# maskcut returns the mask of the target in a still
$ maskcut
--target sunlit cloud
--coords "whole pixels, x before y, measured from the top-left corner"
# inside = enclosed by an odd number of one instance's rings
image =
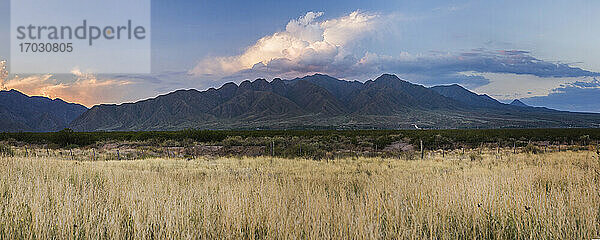
[[[117,75],[95,74],[82,71],[77,68],[72,69],[71,74],[47,74],[25,75],[12,75],[3,68],[7,64],[6,61],[0,61],[0,90],[7,90],[14,89],[30,96],[43,96],[54,99],[59,98],[65,101],[77,103],[90,107],[99,104],[118,104],[128,102],[132,102],[157,96],[162,94],[181,89],[190,89],[189,85],[196,81],[191,75],[186,72],[165,72],[148,75],[144,74],[121,74]]]
[[[72,72],[75,80],[67,83],[58,81],[55,76],[50,74],[40,75],[31,75],[23,77],[17,76],[2,81],[2,86],[4,90],[15,89],[31,96],[43,96],[51,98],[59,98],[65,101],[77,103],[90,107],[96,104],[115,102],[115,100],[121,99],[127,94],[127,90],[134,83],[126,80],[104,79],[99,79],[93,74],[83,73],[75,68]]]
[[[318,72],[330,72],[335,71],[334,66],[342,66],[358,62],[353,48],[356,43],[378,29],[384,19],[380,15],[356,11],[342,17],[323,21],[316,21],[324,12],[309,12],[297,19],[291,20],[286,26],[285,31],[275,33],[261,38],[253,45],[248,47],[242,54],[233,56],[205,58],[189,72],[195,75],[207,77],[220,78],[246,71],[268,72],[299,76],[307,73]]]
[[[8,72],[6,68],[6,61],[4,60],[0,60],[0,88],[2,89],[4,88],[3,84],[5,80],[6,80],[8,76]]]

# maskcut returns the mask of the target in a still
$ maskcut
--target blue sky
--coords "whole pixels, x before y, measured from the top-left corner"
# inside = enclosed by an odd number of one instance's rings
[[[526,103],[566,110],[600,112],[600,83],[595,79],[600,77],[600,33],[594,25],[600,21],[600,1],[192,1],[175,0],[171,1],[152,1],[152,75],[101,75],[76,72],[70,75],[57,75],[9,76],[3,81],[4,88],[12,87],[33,95],[45,95],[83,103],[89,106],[100,103],[114,103],[129,102],[162,94],[178,89],[217,87],[228,81],[240,82],[247,79],[280,77],[289,78],[320,72],[344,79],[364,81],[385,73],[394,73],[409,81],[430,86],[440,84],[458,83],[478,93],[485,93],[503,101],[519,98]],[[10,31],[7,18],[0,22],[0,43],[7,43]],[[8,16],[8,0],[0,0],[0,16]],[[0,59],[9,60],[8,45],[0,44]]]

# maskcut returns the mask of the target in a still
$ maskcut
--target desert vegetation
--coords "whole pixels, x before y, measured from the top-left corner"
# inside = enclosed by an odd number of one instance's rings
[[[354,157],[401,157],[406,153],[411,153],[423,146],[424,152],[478,149],[501,149],[514,153],[525,151],[532,152],[544,152],[587,149],[598,145],[600,138],[600,129],[575,129],[487,129],[483,130],[469,129],[443,130],[265,130],[258,131],[232,130],[215,131],[201,130],[143,132],[74,132],[68,129],[57,132],[38,133],[32,132],[0,133],[0,145],[11,145],[16,151],[37,156],[72,156],[72,160],[82,159],[107,160],[139,159],[153,157],[171,158],[175,157],[186,158],[194,158],[200,156],[264,156],[288,158],[311,158],[316,159]],[[57,150],[54,155],[52,150]]]
[[[25,153],[23,147],[3,147],[0,163],[0,239],[62,238],[85,239],[193,239],[197,238],[216,239],[407,239],[588,239],[600,237],[600,160],[594,147],[544,152],[540,147],[520,148],[515,154],[512,148],[461,149],[429,151],[422,160],[409,155],[387,156],[349,156],[331,159],[227,156],[167,157],[148,157],[128,160],[94,159],[76,153],[85,150],[74,148],[75,161],[70,154],[58,154],[62,149],[30,149]]]
[[[345,141],[353,143],[366,141],[374,144],[385,145],[397,140],[407,138],[414,144],[421,140],[429,147],[441,147],[445,145],[479,146],[481,142],[500,143],[506,146],[512,146],[514,142],[521,145],[531,141],[547,141],[585,145],[600,140],[600,128],[576,128],[568,129],[563,129],[470,129],[420,130],[262,130],[258,131],[240,130],[194,130],[172,131],[111,132],[75,132],[70,129],[66,129],[56,132],[0,132],[0,141],[13,141],[31,144],[50,144],[64,147],[69,145],[88,146],[101,141],[152,141],[163,142],[168,140],[181,142],[190,141],[205,143],[218,143],[228,139],[243,140],[243,145],[263,145],[274,140],[283,139],[287,142],[293,138],[320,142],[327,144],[333,141]]]

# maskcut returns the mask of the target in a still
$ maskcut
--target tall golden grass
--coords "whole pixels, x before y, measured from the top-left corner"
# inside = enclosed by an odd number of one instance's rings
[[[226,158],[186,160],[156,159],[129,161],[79,162],[49,158],[0,157],[0,239],[68,238],[77,239],[131,238],[138,239],[261,239],[398,239],[588,239],[600,237],[600,162],[596,153],[586,151],[541,154],[537,155],[521,154],[499,157],[488,154],[474,161],[454,153],[423,160],[364,158],[318,161],[302,159],[258,158]]]

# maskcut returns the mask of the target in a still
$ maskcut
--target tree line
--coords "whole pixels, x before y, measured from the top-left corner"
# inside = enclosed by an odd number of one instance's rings
[[[211,143],[220,144],[261,145],[275,141],[288,142],[292,139],[311,141],[317,141],[326,146],[341,142],[354,145],[358,145],[367,143],[376,147],[383,147],[398,141],[403,141],[415,145],[419,145],[421,141],[430,148],[444,148],[448,149],[466,147],[477,147],[484,143],[492,143],[504,146],[512,146],[516,144],[524,146],[532,142],[547,141],[552,143],[585,145],[597,143],[600,139],[600,129],[592,129],[577,128],[573,129],[461,129],[439,130],[198,130],[164,131],[116,132],[75,132],[69,129],[65,129],[57,132],[37,133],[31,132],[7,133],[0,133],[0,141],[13,141],[28,144],[52,144],[60,147],[75,146],[89,146],[104,141],[150,141],[159,143],[165,141]]]

